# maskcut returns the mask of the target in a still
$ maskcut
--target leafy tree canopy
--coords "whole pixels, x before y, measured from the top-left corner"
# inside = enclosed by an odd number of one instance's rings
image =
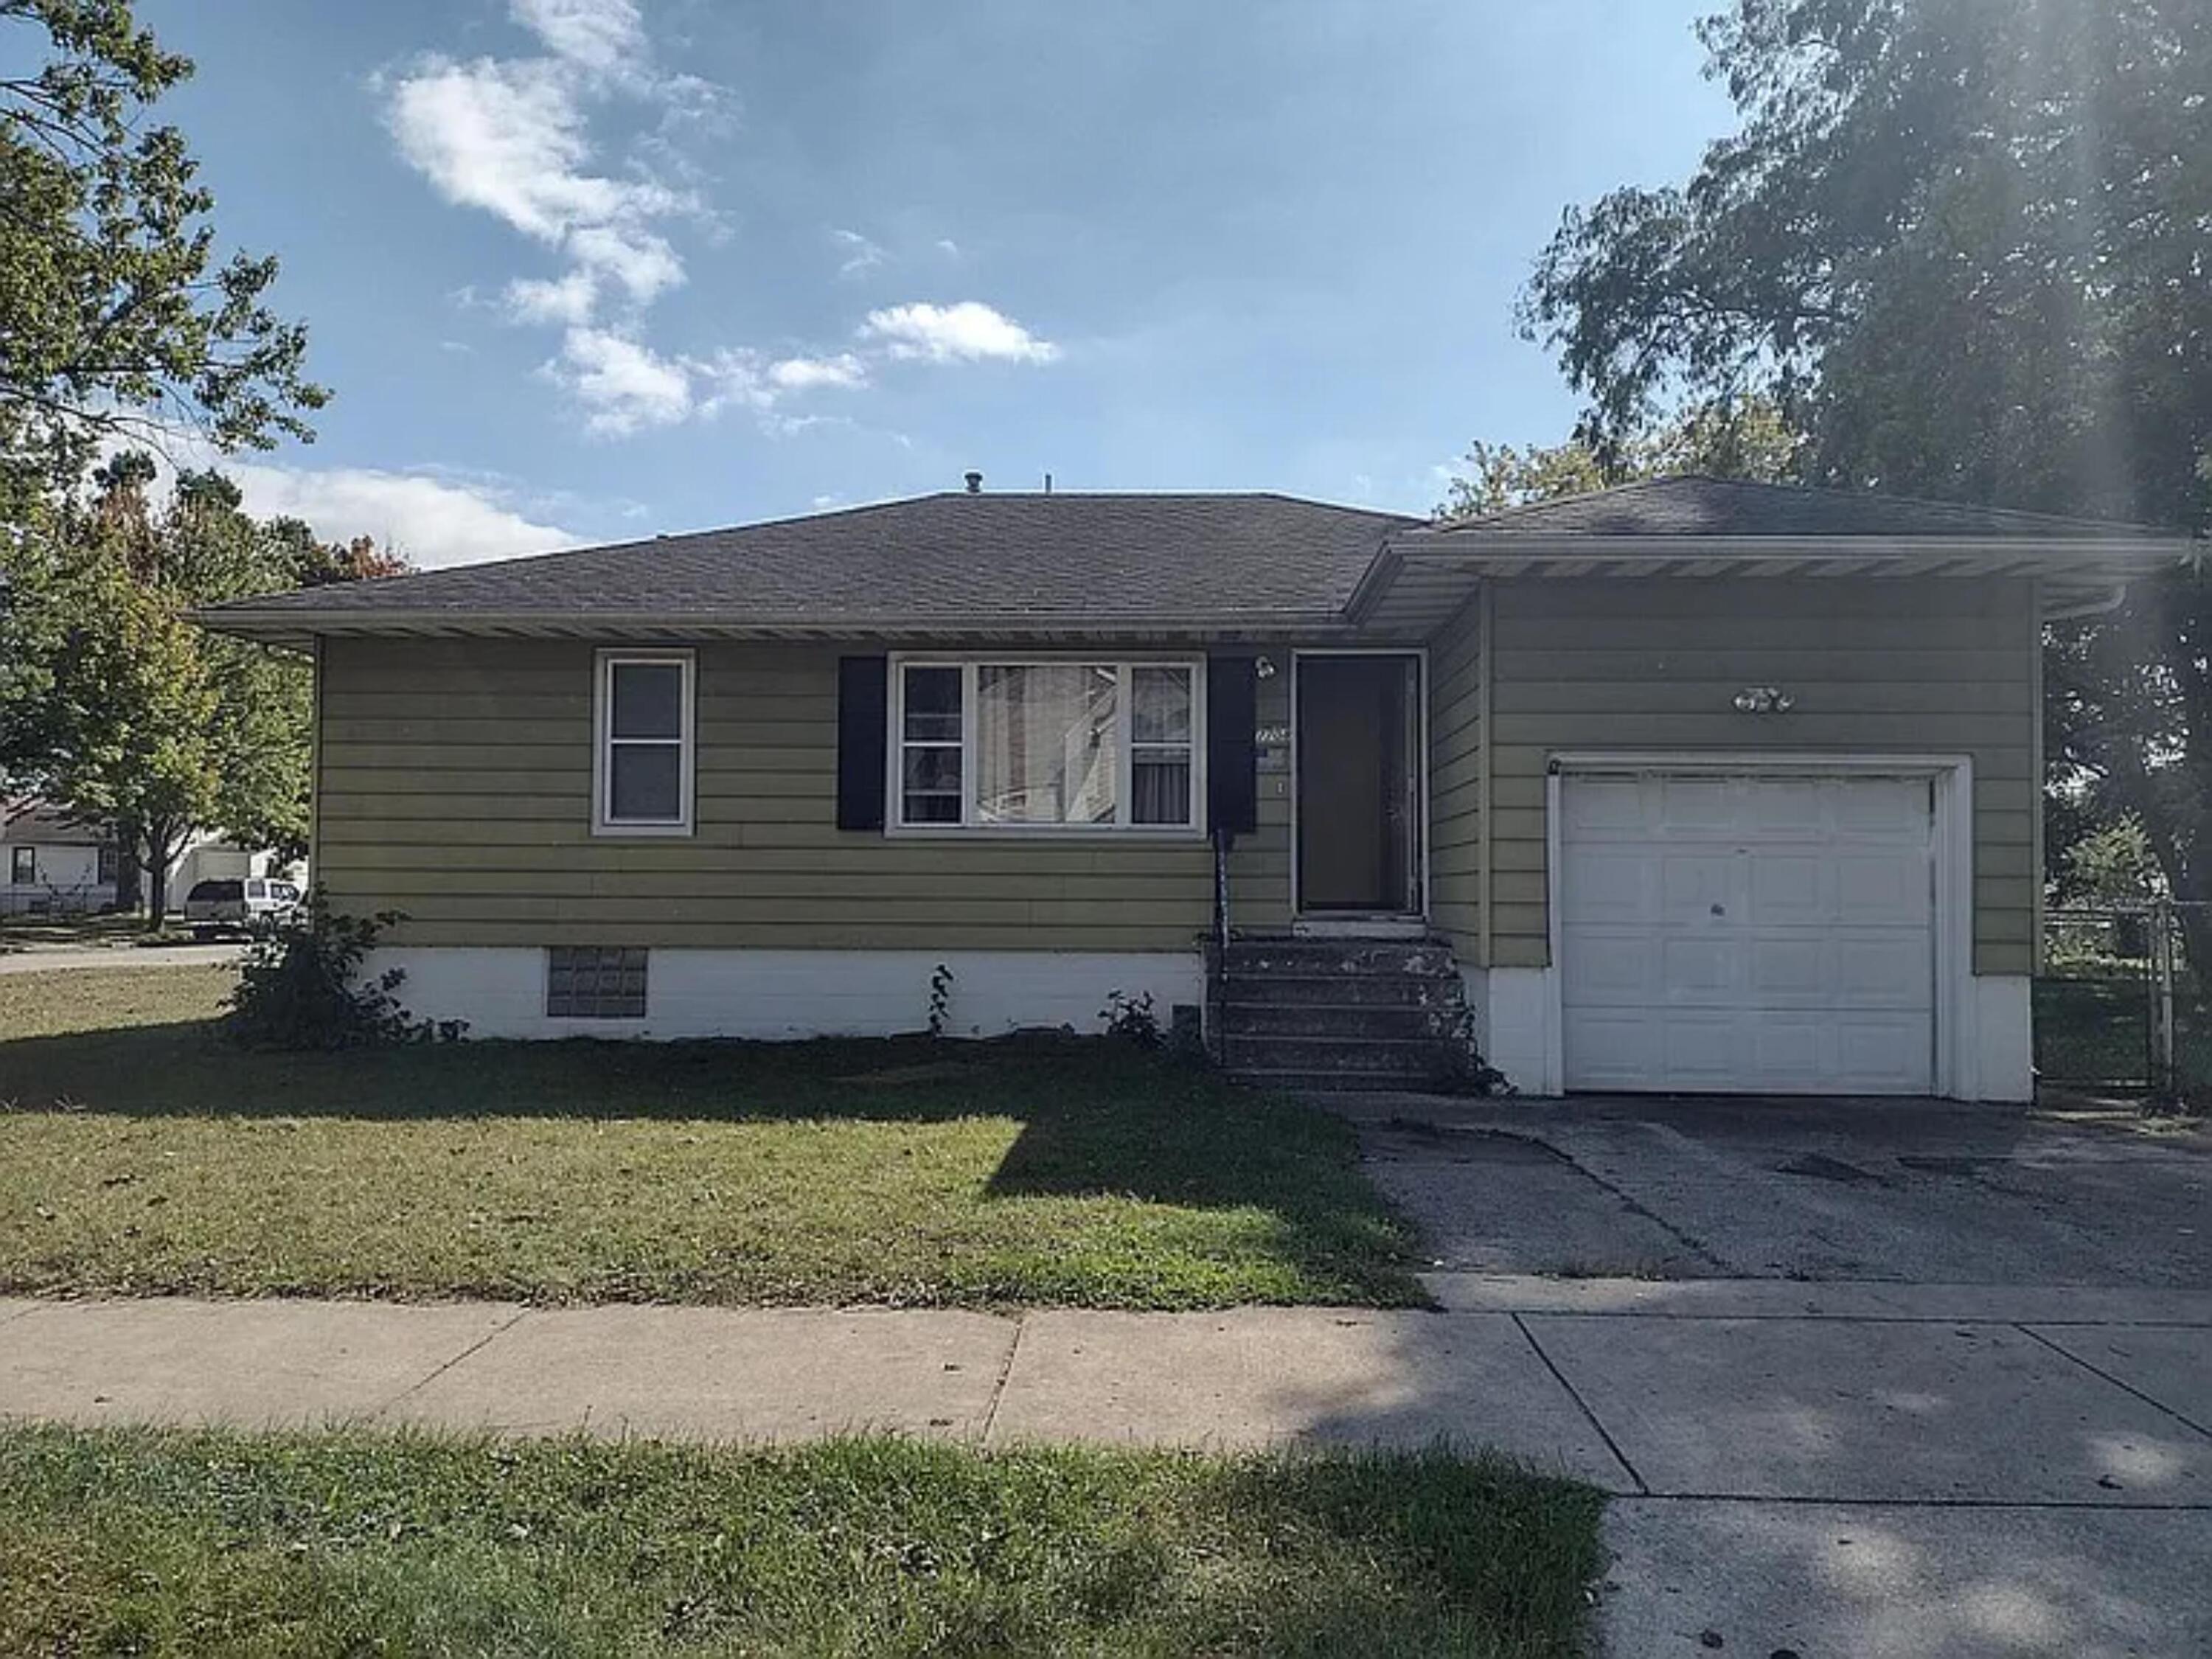
[[[2203,0],[1738,0],[1700,27],[1712,74],[1727,86],[1741,118],[1682,186],[1621,190],[1565,215],[1523,298],[1523,326],[1556,348],[1571,383],[1590,397],[1584,432],[1601,451],[1620,444],[1672,400],[1768,390],[1811,435],[1807,481],[2181,525],[2201,525],[2212,498],[2200,467],[2212,429],[2212,286],[2203,262],[2212,226],[2212,13]]]
[[[149,107],[191,72],[190,60],[167,52],[135,21],[129,0],[0,0],[0,63],[40,67],[0,70],[0,503],[16,514],[42,489],[73,488],[103,441],[118,433],[149,435],[182,422],[200,427],[222,448],[271,447],[278,436],[313,437],[303,415],[322,406],[328,394],[304,376],[305,330],[268,308],[276,261],[240,253],[219,262],[209,216],[214,203],[178,130],[149,120]]]
[[[1641,480],[1696,474],[1765,482],[1791,482],[1797,475],[1803,443],[1774,399],[1756,396],[1699,404],[1604,450],[1579,434],[1556,446],[1525,447],[1477,441],[1470,447],[1462,471],[1449,481],[1448,497],[1433,510],[1439,520],[1462,520]]]
[[[307,842],[311,685],[307,665],[296,657],[205,632],[186,620],[192,606],[252,593],[404,570],[406,565],[364,537],[343,546],[323,543],[299,520],[252,520],[234,484],[217,472],[182,473],[160,503],[151,491],[158,472],[149,456],[126,449],[100,467],[88,499],[41,503],[0,550],[0,775],[90,821],[115,823],[152,877],[154,890],[186,836],[197,830],[218,827],[245,845],[299,854]]]

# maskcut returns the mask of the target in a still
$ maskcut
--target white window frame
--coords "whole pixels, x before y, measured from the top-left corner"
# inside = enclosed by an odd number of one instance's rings
[[[890,659],[885,835],[895,837],[985,839],[1082,838],[1178,842],[1201,841],[1206,837],[1207,805],[1206,663],[1203,658],[1103,652],[1053,655],[981,653],[894,653]],[[1115,822],[1109,823],[1002,823],[976,820],[978,672],[984,667],[1112,667],[1117,675]],[[1133,824],[1125,820],[1133,798],[1133,674],[1139,666],[1179,668],[1189,673],[1192,690],[1191,749],[1191,822],[1179,824]],[[955,668],[962,671],[962,820],[957,823],[908,823],[904,821],[903,769],[906,672],[908,668]]]
[[[653,837],[690,836],[694,833],[696,815],[696,653],[690,649],[647,649],[607,648],[595,653],[592,806],[592,835],[611,837]],[[621,665],[672,665],[679,666],[681,694],[679,790],[680,817],[665,820],[617,819],[611,813],[611,709],[614,672]],[[619,739],[623,742],[668,742],[665,739]]]

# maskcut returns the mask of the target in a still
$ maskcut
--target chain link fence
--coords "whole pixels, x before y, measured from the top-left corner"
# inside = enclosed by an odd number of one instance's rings
[[[2154,1103],[2212,1108],[2212,977],[2191,946],[2191,938],[2212,936],[2212,906],[2154,899],[2138,902],[2057,908],[2045,915],[2045,966],[2034,990],[2036,1064],[2040,1084],[2065,1090],[2140,1095]]]

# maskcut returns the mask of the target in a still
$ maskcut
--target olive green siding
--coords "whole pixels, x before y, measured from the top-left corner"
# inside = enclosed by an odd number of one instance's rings
[[[1499,582],[1492,593],[1490,722],[1492,962],[1498,966],[1543,967],[1547,962],[1546,791],[1548,759],[1558,751],[1755,750],[1971,756],[1975,767],[1975,971],[1989,975],[2031,972],[2036,884],[2038,631],[2033,586],[2027,581],[1720,579]],[[1746,716],[1731,707],[1740,689],[1769,684],[1794,697],[1794,711],[1779,716]],[[1438,793],[1435,831],[1440,848],[1474,835],[1473,804]],[[1475,624],[1465,612],[1431,645],[1440,661]],[[1458,893],[1447,924],[1457,939],[1476,901]]]
[[[594,836],[591,831],[593,648],[589,642],[328,639],[319,678],[317,874],[342,909],[404,911],[398,943],[529,946],[556,943],[842,949],[1190,950],[1211,918],[1213,872],[1207,844],[1093,836],[917,838],[836,830],[836,645],[714,642],[697,647],[696,834],[683,837]],[[1976,967],[1982,973],[2030,972],[2036,898],[2038,629],[2027,581],[1719,579],[1497,582],[1429,641],[1430,897],[1432,922],[1468,963],[1540,967],[1547,962],[1545,779],[1559,750],[1788,750],[1972,755],[1975,764]],[[1233,918],[1248,932],[1290,925],[1290,757],[1278,749],[1262,761],[1257,831],[1240,838],[1230,866]],[[1261,724],[1287,726],[1291,646],[1264,647],[1279,671],[1259,684]],[[1796,699],[1788,715],[1746,717],[1730,705],[1744,685],[1771,684]]]
[[[1483,690],[1480,665],[1481,601],[1466,605],[1437,635],[1429,653],[1430,844],[1429,892],[1430,916],[1433,929],[1450,942],[1461,962],[1472,965],[1482,962],[1480,934],[1484,757],[1481,751]]]
[[[684,837],[595,836],[591,830],[593,647],[588,642],[337,640],[325,641],[319,756],[318,876],[341,909],[404,911],[395,943],[526,946],[557,943],[791,948],[1170,951],[1193,949],[1212,915],[1212,857],[1205,842],[1121,841],[1094,836],[919,839],[836,830],[836,647],[732,642],[696,647],[696,834]],[[1288,799],[1262,789],[1261,830],[1239,842],[1231,877],[1243,926],[1281,926],[1288,921]],[[1286,717],[1280,675],[1261,684],[1261,720]]]

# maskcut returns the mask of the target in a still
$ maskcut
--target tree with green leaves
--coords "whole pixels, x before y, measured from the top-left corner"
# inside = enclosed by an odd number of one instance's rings
[[[136,21],[129,0],[0,0],[0,62],[39,67],[0,71],[0,517],[18,518],[38,495],[73,489],[103,442],[120,434],[155,440],[179,425],[195,426],[222,448],[270,447],[279,436],[313,438],[305,418],[328,394],[304,376],[305,330],[268,307],[276,261],[239,253],[220,260],[209,216],[215,204],[179,131],[149,119],[149,107],[192,71],[190,60],[164,50]]]
[[[1774,401],[1759,396],[1694,406],[1604,451],[1579,434],[1555,446],[1522,447],[1477,441],[1470,447],[1462,471],[1449,481],[1447,498],[1433,510],[1438,520],[1459,520],[1638,481],[1694,474],[1773,483],[1796,480],[1804,443]]]
[[[1700,26],[1712,74],[1728,88],[1740,119],[1681,185],[1623,189],[1566,213],[1522,297],[1523,327],[1553,348],[1571,385],[1589,398],[1577,435],[1608,465],[1680,401],[1768,397],[1805,437],[1804,481],[2164,525],[2202,533],[2212,520],[2212,283],[2205,266],[2212,204],[2212,10],[2203,0],[1737,0]],[[2135,818],[2176,897],[2212,901],[2212,594],[2194,571],[2142,584],[2119,616],[2055,630],[2047,670],[2052,781],[2085,830]],[[2212,965],[2212,914],[2191,939],[2198,962]]]
[[[182,474],[158,510],[146,490],[154,471],[144,457],[125,451],[100,469],[92,500],[43,514],[0,555],[0,574],[13,599],[0,612],[0,646],[16,665],[0,679],[0,760],[21,783],[85,822],[112,823],[157,897],[179,849],[194,832],[217,827],[242,844],[296,855],[305,850],[308,815],[311,688],[307,665],[296,657],[204,632],[185,620],[192,606],[295,585],[289,538],[246,515],[237,488],[216,472]]]
[[[48,684],[38,718],[41,765],[35,775],[43,795],[87,822],[112,823],[143,867],[155,900],[149,920],[158,927],[168,872],[192,831],[216,820],[222,792],[214,732],[221,699],[200,653],[200,637],[171,592],[136,581],[117,549],[97,533],[56,551],[47,591],[57,609],[58,647],[50,660]]]

